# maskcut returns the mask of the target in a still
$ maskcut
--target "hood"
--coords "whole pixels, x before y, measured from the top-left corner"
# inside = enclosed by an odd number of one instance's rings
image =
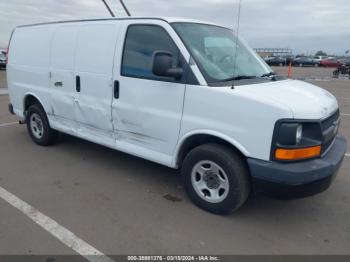
[[[336,98],[329,92],[319,87],[302,81],[292,80],[285,80],[258,84],[239,86],[239,91],[248,95],[248,92],[257,96],[267,102],[270,101],[285,106],[291,111],[294,118],[297,119],[316,119],[318,120],[327,117],[333,113],[338,109],[338,104]]]

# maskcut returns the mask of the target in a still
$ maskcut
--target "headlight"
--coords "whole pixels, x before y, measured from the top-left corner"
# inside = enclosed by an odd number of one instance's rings
[[[301,124],[297,123],[281,123],[278,128],[277,133],[278,133],[277,142],[278,144],[286,146],[294,146],[300,143],[302,139],[302,133],[303,127]]]
[[[306,121],[282,120],[277,122],[274,133],[272,146],[271,157],[273,160],[286,161],[293,161],[305,159],[314,158],[320,156],[321,152],[322,136],[321,128],[319,123],[310,122]]]

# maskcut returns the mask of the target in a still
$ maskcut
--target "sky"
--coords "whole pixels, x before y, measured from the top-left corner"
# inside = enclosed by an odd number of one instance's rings
[[[240,25],[239,34],[247,40],[251,47],[272,48],[292,48],[295,54],[312,54],[318,50],[323,50],[330,54],[343,55],[350,47],[350,7],[349,0],[242,0]],[[6,47],[13,28],[19,25],[50,21],[69,20],[91,18],[102,18],[110,16],[101,0],[0,0],[0,47]],[[214,22],[237,29],[238,4],[239,0],[124,0],[133,16],[170,16],[191,18]],[[117,0],[107,0],[118,17],[126,16]]]

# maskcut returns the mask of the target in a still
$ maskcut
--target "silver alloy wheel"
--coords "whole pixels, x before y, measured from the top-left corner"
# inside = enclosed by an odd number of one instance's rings
[[[229,182],[228,177],[224,170],[217,164],[212,161],[208,160],[204,160],[197,163],[193,168],[191,174],[191,179],[192,185],[198,195],[204,200],[211,203],[218,203],[223,201],[227,196],[229,192]]]
[[[30,121],[29,123],[32,133],[37,139],[41,139],[42,138],[44,133],[43,122],[41,118],[37,113],[33,113],[30,117]]]

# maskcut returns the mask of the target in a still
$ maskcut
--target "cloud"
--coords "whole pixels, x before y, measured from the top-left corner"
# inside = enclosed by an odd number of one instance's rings
[[[253,47],[290,47],[297,52],[314,52],[320,49],[333,53],[343,54],[350,46],[350,6],[347,0],[295,0],[291,1],[271,0],[242,0],[241,26],[240,33]],[[109,16],[101,0],[13,0],[0,3],[0,46],[6,46],[12,29],[18,25],[49,21],[80,19],[85,18],[100,18]],[[175,1],[165,0],[124,0],[134,16],[179,16],[211,21],[235,28],[237,23],[238,0],[179,0]],[[126,16],[117,0],[107,0],[118,16]]]

